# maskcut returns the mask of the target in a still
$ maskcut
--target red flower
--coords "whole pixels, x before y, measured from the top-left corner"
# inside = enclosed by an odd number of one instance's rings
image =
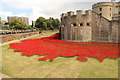
[[[50,61],[53,61],[54,58],[60,56],[70,57],[73,56],[78,55],[77,61],[78,60],[82,61],[86,61],[88,60],[87,57],[89,57],[98,58],[101,62],[105,59],[103,58],[113,58],[117,59],[120,55],[117,53],[120,53],[120,50],[119,52],[118,47],[120,44],[114,43],[108,43],[92,42],[75,42],[59,40],[59,35],[58,33],[54,35],[49,37],[45,37],[38,39],[32,39],[20,41],[23,43],[14,43],[10,44],[10,48],[14,49],[14,51],[23,51],[22,54],[23,55],[31,56],[35,54],[44,55],[46,56],[42,58],[37,59],[40,60],[47,60],[49,57]]]

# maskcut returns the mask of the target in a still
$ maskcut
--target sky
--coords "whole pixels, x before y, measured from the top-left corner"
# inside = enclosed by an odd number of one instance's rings
[[[20,16],[27,17],[29,18],[29,22],[30,26],[32,23],[32,19],[34,22],[37,18],[42,17],[44,17],[48,19],[49,17],[60,18],[60,15],[63,13],[65,13],[69,11],[73,11],[75,12],[77,10],[87,10],[92,9],[92,6],[93,4],[101,1],[102,2],[108,2],[112,0],[0,0],[0,17],[4,18],[2,19],[7,19],[7,16],[17,16],[22,17]],[[116,0],[116,1],[120,1],[120,0]]]

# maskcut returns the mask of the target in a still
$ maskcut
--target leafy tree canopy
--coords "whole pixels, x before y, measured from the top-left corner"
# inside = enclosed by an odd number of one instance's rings
[[[8,22],[9,24],[9,26],[14,26],[14,28],[18,29],[22,29],[26,27],[27,26],[23,21],[18,18],[14,18]]]
[[[35,26],[41,30],[51,30],[58,29],[60,25],[60,23],[59,19],[55,19],[51,17],[48,19],[43,18],[45,17],[39,17],[36,21],[36,22]]]

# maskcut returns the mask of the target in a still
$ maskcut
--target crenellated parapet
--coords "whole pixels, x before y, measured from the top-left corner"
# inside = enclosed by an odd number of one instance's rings
[[[77,10],[76,13],[78,15],[82,15],[83,14],[83,10]]]
[[[66,13],[62,13],[61,16],[62,19],[64,17],[68,15]]]
[[[62,13],[61,16],[61,18],[73,16],[88,16],[92,14],[92,10],[86,10],[84,15],[83,10],[78,10],[77,10],[75,15],[75,12],[71,11],[70,11],[66,13]]]
[[[83,26],[81,25],[85,26],[89,25],[91,23],[92,19],[92,11],[90,10],[86,10],[84,14],[83,11],[84,10],[77,10],[75,15],[75,12],[71,11],[70,11],[66,13],[62,13],[61,18],[62,25],[69,27],[71,25],[81,26],[79,25]]]
[[[92,10],[86,10],[85,13],[85,15],[91,15],[92,14]]]
[[[74,12],[72,11],[68,12],[67,11],[67,16],[71,16],[74,15]]]

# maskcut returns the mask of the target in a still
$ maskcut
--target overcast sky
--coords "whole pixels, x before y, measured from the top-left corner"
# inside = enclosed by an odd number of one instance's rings
[[[37,18],[43,16],[41,17],[50,18],[48,17],[60,18],[61,13],[65,13],[69,11],[83,10],[87,10],[92,8],[92,4],[102,1],[106,2],[107,1],[112,1],[110,0],[0,0],[0,17],[7,19],[6,17],[9,16],[24,16],[29,17],[30,21],[30,25],[32,20],[36,20]],[[116,1],[120,1],[120,0],[116,0]]]

